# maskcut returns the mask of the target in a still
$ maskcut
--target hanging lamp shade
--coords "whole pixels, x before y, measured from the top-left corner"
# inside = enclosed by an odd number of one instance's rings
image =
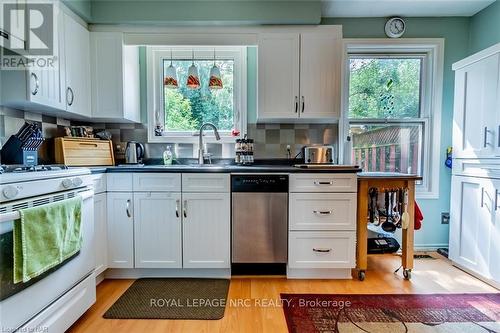
[[[190,66],[188,70],[188,74],[186,86],[191,89],[199,89],[200,87],[200,82],[198,73],[198,69],[194,63],[194,61],[191,66]]]
[[[174,89],[178,88],[178,84],[176,68],[173,66],[172,59],[173,58],[172,54],[172,50],[170,50],[171,55],[170,60],[170,65],[167,67],[164,78],[164,85],[165,87],[170,89]]]
[[[221,76],[220,69],[216,66],[215,62],[214,64],[210,71],[209,88],[212,89],[221,89],[223,88],[223,84]]]
[[[194,61],[194,49],[192,52],[192,64],[188,69],[188,75],[187,79],[186,86],[191,89],[199,89],[200,87],[200,82],[199,78],[198,69],[195,64]]]
[[[177,89],[178,87],[178,83],[176,69],[171,63],[167,68],[166,71],[164,79],[164,85],[166,88],[173,89]]]

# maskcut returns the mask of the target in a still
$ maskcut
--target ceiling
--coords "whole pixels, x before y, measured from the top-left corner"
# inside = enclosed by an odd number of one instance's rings
[[[446,16],[472,16],[497,0],[322,0],[322,17],[377,17],[402,16],[423,17]]]

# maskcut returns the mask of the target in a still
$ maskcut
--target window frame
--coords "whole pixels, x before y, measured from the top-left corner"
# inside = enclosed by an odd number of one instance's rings
[[[221,138],[220,142],[216,140],[214,134],[210,131],[204,132],[205,142],[209,143],[214,142],[223,143],[234,142],[235,139],[241,138],[246,134],[247,126],[247,60],[246,47],[242,46],[146,46],[147,70],[147,94],[148,116],[147,120],[148,138],[148,142],[155,143],[198,143],[199,131],[167,131],[165,135],[160,136],[156,136],[154,130],[156,116],[158,112],[161,119],[165,119],[163,80],[164,70],[163,65],[165,60],[170,61],[172,49],[172,60],[188,60],[192,59],[192,51],[194,50],[194,60],[213,60],[214,56],[214,48],[216,60],[225,60],[230,59],[234,61],[233,80],[233,120],[235,124],[240,130],[240,136],[232,136],[230,131],[219,131]]]
[[[422,168],[424,178],[416,187],[417,198],[434,199],[439,198],[439,167],[441,162],[440,153],[440,145],[443,79],[444,45],[444,40],[440,38],[426,39],[344,39],[344,69],[343,74],[342,113],[341,117],[343,126],[340,126],[339,131],[340,140],[339,155],[344,157],[344,163],[351,163],[352,142],[348,139],[350,124],[402,124],[421,123],[423,127]],[[393,57],[397,58],[422,56],[420,103],[420,118],[381,118],[349,119],[350,56],[382,57],[387,58]]]

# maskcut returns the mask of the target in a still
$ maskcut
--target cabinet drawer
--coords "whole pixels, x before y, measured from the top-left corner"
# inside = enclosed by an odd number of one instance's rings
[[[355,230],[356,224],[356,193],[291,193],[289,198],[289,226],[290,230]]]
[[[157,192],[181,192],[181,175],[178,173],[133,173],[133,187],[134,191]]]
[[[106,192],[107,185],[106,182],[106,174],[104,173],[100,174],[96,174],[92,175],[92,180],[94,189],[94,193],[97,194],[101,193]]]
[[[195,173],[183,173],[182,176],[182,192],[221,192],[226,193],[230,191],[230,174],[217,174]]]
[[[112,173],[106,175],[106,179],[107,189],[108,192],[125,191],[132,191],[133,186],[132,185],[132,174],[128,173]]]
[[[354,174],[321,174],[294,174],[290,175],[290,192],[357,192],[357,176]]]
[[[289,257],[288,266],[291,268],[351,268],[355,267],[355,232],[340,232],[336,231],[322,232],[311,231],[307,232],[293,231],[289,233]]]

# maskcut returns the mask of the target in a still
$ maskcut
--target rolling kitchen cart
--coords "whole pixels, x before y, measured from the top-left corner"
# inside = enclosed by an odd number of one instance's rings
[[[358,279],[363,282],[367,266],[367,243],[368,231],[367,226],[369,189],[376,188],[381,191],[390,188],[403,188],[407,190],[408,194],[408,200],[407,211],[409,215],[409,220],[408,227],[402,229],[402,265],[404,278],[408,280],[411,278],[411,272],[413,268],[414,242],[414,214],[415,192],[415,182],[422,179],[420,176],[396,173],[378,172],[367,172],[358,174],[358,200],[357,223],[357,265]]]

